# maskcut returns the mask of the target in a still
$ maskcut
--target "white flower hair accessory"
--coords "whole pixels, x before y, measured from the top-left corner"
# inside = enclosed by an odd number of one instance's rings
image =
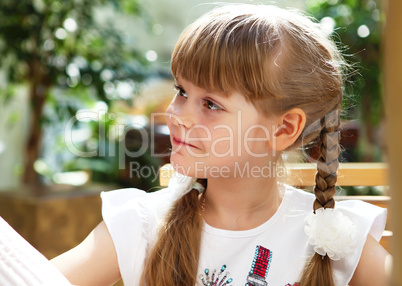
[[[321,208],[318,209],[307,217],[307,224],[305,227],[305,233],[309,238],[308,240],[309,244],[313,246],[315,252],[322,256],[328,255],[329,258],[333,260],[340,260],[353,252],[357,246],[358,240],[358,233],[355,225],[348,217],[338,210],[330,208]]]
[[[183,175],[177,172],[174,172],[170,180],[169,181],[168,187],[170,190],[170,197],[171,201],[175,201],[193,189],[195,189],[200,193],[204,192],[205,188],[199,183],[195,181],[198,180],[195,178]]]

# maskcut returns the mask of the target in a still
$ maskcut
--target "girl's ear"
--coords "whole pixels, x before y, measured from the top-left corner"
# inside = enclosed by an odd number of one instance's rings
[[[302,132],[306,123],[306,116],[303,110],[299,108],[294,108],[279,116],[277,123],[277,127],[270,142],[270,147],[276,151],[280,151],[284,150],[290,146],[295,142]]]

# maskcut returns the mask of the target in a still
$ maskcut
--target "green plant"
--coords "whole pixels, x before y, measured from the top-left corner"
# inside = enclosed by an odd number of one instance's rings
[[[0,90],[0,97],[7,99],[13,96],[13,86],[25,83],[29,88],[30,122],[28,139],[26,143],[23,182],[27,184],[36,185],[40,184],[39,177],[34,168],[34,163],[40,156],[44,123],[55,118],[44,117],[44,106],[51,108],[59,119],[74,115],[79,107],[75,102],[100,100],[108,104],[114,100],[123,100],[115,90],[115,86],[122,83],[135,87],[137,82],[144,81],[146,61],[142,55],[136,48],[135,40],[129,37],[114,25],[113,19],[105,17],[103,11],[114,11],[115,15],[119,13],[128,13],[137,17],[141,16],[142,10],[138,0],[68,0],[64,1],[52,0],[21,1],[1,0],[0,5],[0,67],[6,74],[7,86]],[[57,101],[56,90],[61,91],[72,99],[61,103]]]
[[[380,48],[381,36],[381,30],[383,19],[383,15],[377,1],[371,0],[307,0],[306,5],[309,12],[315,17],[320,20],[323,26],[329,28],[329,31],[334,30],[335,37],[341,41],[340,48],[345,50],[345,54],[351,55],[348,59],[358,72],[351,75],[351,82],[346,93],[349,98],[345,102],[345,106],[348,106],[348,118],[360,119],[359,149],[358,152],[360,161],[376,161],[381,159],[380,139],[378,135],[380,124],[383,117],[383,105],[382,101],[380,67],[381,65]]]

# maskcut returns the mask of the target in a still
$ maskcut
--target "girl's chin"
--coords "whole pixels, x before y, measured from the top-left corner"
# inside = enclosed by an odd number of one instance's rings
[[[171,164],[172,166],[175,171],[183,175],[191,177],[196,177],[196,175],[193,167],[189,166],[184,166],[172,163]]]
[[[193,177],[201,178],[202,176],[203,171],[202,166],[202,162],[200,162],[190,161],[189,159],[181,157],[182,158],[178,158],[174,156],[172,156],[170,162],[170,163],[175,171],[181,174],[186,176]]]

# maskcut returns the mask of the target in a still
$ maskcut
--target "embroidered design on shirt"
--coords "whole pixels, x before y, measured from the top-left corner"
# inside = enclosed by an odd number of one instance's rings
[[[200,274],[199,277],[202,282],[204,286],[224,286],[229,285],[229,283],[233,282],[233,279],[229,277],[230,273],[229,272],[225,272],[227,266],[224,263],[218,273],[217,272],[215,268],[212,272],[212,276],[208,268],[204,269],[204,274]],[[222,274],[224,276],[221,278]]]
[[[247,282],[244,286],[267,286],[268,284],[266,280],[271,263],[272,259],[272,251],[260,245],[257,245],[254,256],[250,271],[247,277]],[[230,277],[230,273],[226,270],[227,266],[224,263],[218,272],[215,268],[211,274],[209,268],[205,268],[204,273],[199,275],[199,279],[201,280],[203,286],[232,286],[233,278]],[[302,285],[298,282],[293,284],[293,285],[289,283],[284,286],[299,286]]]
[[[268,249],[262,246],[258,245],[256,247],[255,253],[250,272],[248,274],[246,286],[267,286],[268,284],[266,280],[269,268],[271,263],[272,257],[272,252]]]

